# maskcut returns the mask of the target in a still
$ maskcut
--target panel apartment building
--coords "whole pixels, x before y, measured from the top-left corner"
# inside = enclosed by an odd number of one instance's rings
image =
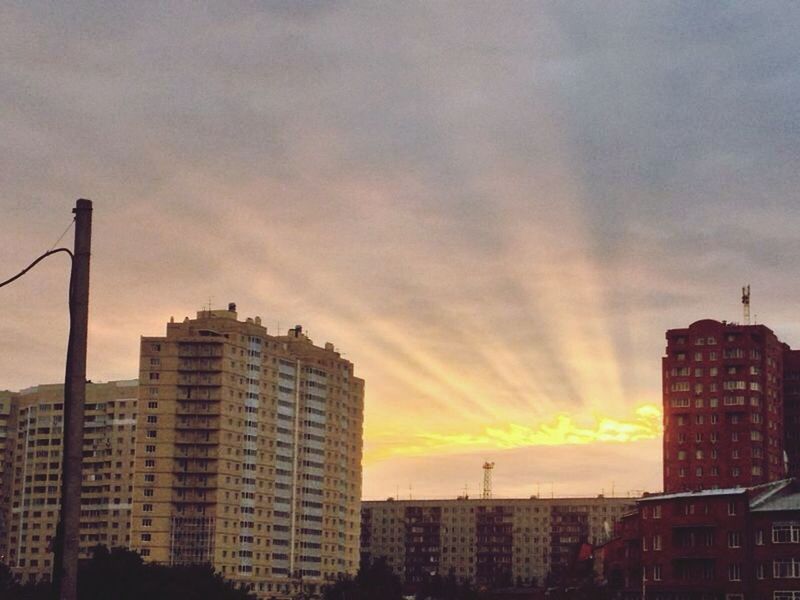
[[[383,557],[408,587],[412,588],[432,575],[446,576],[452,573],[459,581],[468,581],[478,586],[501,587],[520,582],[524,584],[543,583],[549,574],[558,575],[570,567],[582,543],[598,544],[605,541],[615,522],[636,504],[633,498],[597,498],[510,499],[398,500],[362,502],[362,560],[367,561]]]
[[[50,579],[52,572],[52,542],[59,516],[61,482],[64,385],[40,385],[17,392],[0,392],[0,539],[0,559],[25,580]],[[82,557],[89,557],[92,547],[100,544],[110,547],[129,544],[137,396],[137,380],[87,385],[83,455],[83,476],[81,510],[80,551]]]
[[[353,364],[341,357],[332,344],[316,347],[298,325],[283,336],[270,336],[258,317],[239,322],[234,304],[226,310],[201,310],[194,319],[168,323],[166,336],[141,338],[139,421],[136,440],[131,546],[149,560],[172,565],[207,563],[228,578],[252,584],[259,596],[267,597],[319,592],[320,585],[358,569],[364,381],[353,375]]]

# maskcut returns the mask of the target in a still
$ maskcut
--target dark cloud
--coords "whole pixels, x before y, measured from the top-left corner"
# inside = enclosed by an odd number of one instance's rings
[[[478,424],[602,409],[622,418],[641,402],[659,403],[663,330],[705,317],[737,319],[739,285],[753,283],[755,313],[791,343],[800,343],[793,299],[800,292],[796,252],[800,85],[797,74],[799,9],[792,3],[618,3],[434,3],[274,2],[202,6],[195,3],[6,3],[0,23],[0,249],[5,271],[12,272],[52,243],[69,221],[72,201],[84,195],[96,200],[90,369],[94,378],[128,378],[137,372],[137,336],[161,333],[169,315],[181,318],[208,302],[237,301],[246,314],[261,314],[272,330],[302,322],[319,338],[337,342],[369,380],[368,434],[389,434],[418,417],[449,428],[455,411],[469,432]],[[63,264],[44,265],[17,288],[3,289],[3,338],[16,349],[0,358],[1,387],[17,388],[62,377],[65,330]]]

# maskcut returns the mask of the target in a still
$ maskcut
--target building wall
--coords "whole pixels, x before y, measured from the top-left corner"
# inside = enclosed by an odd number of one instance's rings
[[[784,381],[783,385],[784,397],[784,415],[785,449],[787,453],[789,468],[789,477],[800,477],[800,350],[785,350],[784,355]]]
[[[642,563],[645,576],[644,586],[650,598],[667,597],[671,594],[700,592],[724,598],[726,594],[746,594],[749,599],[752,582],[751,566],[746,560],[748,545],[748,498],[744,490],[719,495],[646,500],[641,502]]]
[[[0,562],[8,563],[8,537],[10,522],[10,507],[11,485],[13,477],[13,447],[15,438],[17,405],[16,400],[17,394],[7,391],[0,391]]]
[[[549,573],[566,567],[574,560],[581,542],[603,543],[614,524],[635,503],[631,498],[595,498],[517,499],[395,500],[362,502],[362,560],[372,560],[383,557],[408,586],[412,586],[434,573],[445,575],[452,573],[460,580],[483,585],[499,585],[510,582],[542,583]]]
[[[253,584],[255,591],[264,596],[295,594],[301,586],[312,591],[343,574],[354,574],[358,566],[364,381],[353,376],[353,366],[329,344],[317,348],[298,326],[284,336],[270,336],[257,318],[239,322],[234,307],[226,311],[201,311],[195,319],[169,323],[165,337],[146,337],[141,340],[140,380],[141,426],[138,433],[131,545],[149,560],[168,564],[209,563],[226,577]]]
[[[744,326],[709,320],[701,320],[684,329],[674,329],[667,332],[667,350],[662,362],[664,411],[664,490],[668,492],[756,485],[785,477],[783,421],[783,354],[788,347],[780,342],[771,330],[762,325]]]
[[[755,591],[754,597],[773,599],[776,592],[794,592],[796,598],[800,598],[800,507],[788,510],[762,511],[758,510],[752,511],[751,528],[752,560],[750,560]]]
[[[5,397],[13,404],[16,415],[14,426],[9,428],[6,448],[11,457],[6,463],[8,480],[7,511],[8,517],[4,545],[7,563],[15,573],[26,579],[49,579],[52,571],[52,541],[59,516],[61,482],[64,385],[41,385]],[[132,474],[137,403],[137,382],[133,380],[87,385],[83,454],[84,458],[81,511],[80,554],[84,557],[90,556],[91,548],[99,544],[109,547],[128,546],[132,490]]]

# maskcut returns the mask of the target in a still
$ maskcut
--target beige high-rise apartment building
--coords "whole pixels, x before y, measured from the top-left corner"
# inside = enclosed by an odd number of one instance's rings
[[[12,571],[27,580],[51,578],[53,564],[52,543],[59,516],[62,458],[64,385],[38,385],[16,393],[0,392],[0,475],[3,487],[0,499],[0,514],[4,519],[0,524],[0,553]],[[87,385],[83,452],[84,460],[81,511],[80,552],[86,558],[95,545],[128,546],[132,489],[132,473],[136,423],[137,381],[131,380]]]
[[[270,336],[258,317],[239,322],[234,304],[226,310],[203,310],[193,319],[168,323],[166,336],[141,338],[140,387],[131,543],[147,560],[168,564],[208,563],[227,578],[249,583],[261,597],[287,597],[302,589],[315,594],[325,582],[358,569],[359,553],[362,433],[364,382],[353,375],[353,366],[330,345],[316,347],[299,326],[280,336]]]

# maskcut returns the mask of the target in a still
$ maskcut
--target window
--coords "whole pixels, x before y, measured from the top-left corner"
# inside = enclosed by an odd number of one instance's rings
[[[735,531],[729,531],[728,534],[728,548],[741,548],[741,532]]]
[[[762,530],[757,530],[755,533],[755,544],[758,545],[764,545],[764,531]]]
[[[157,372],[151,372],[149,375],[149,379],[152,380],[159,380],[160,376],[161,375]]]
[[[153,510],[153,504],[143,504],[142,507],[142,512],[152,512]]]
[[[652,507],[652,518],[655,519],[660,519],[661,517],[661,505],[656,505]]]
[[[658,551],[662,549],[662,539],[660,534],[658,534],[653,536],[652,544],[652,548],[654,551]]]
[[[653,565],[653,580],[656,581],[661,581],[662,577],[662,570],[661,565],[655,564],[657,565]]]
[[[153,488],[145,488],[143,491],[144,496],[147,497],[152,497],[154,496],[154,492]]]
[[[690,391],[690,386],[689,382],[673,382],[670,388],[672,392],[679,391]],[[687,401],[687,407],[688,405],[688,399]]]
[[[732,396],[728,395],[723,397],[723,404],[726,406],[744,405],[745,404],[744,400],[744,396]],[[726,386],[729,382],[726,382]],[[730,388],[726,387],[728,389],[734,389]]]
[[[671,401],[671,406],[674,408],[681,408],[690,406],[690,402],[688,398],[672,398]]]
[[[772,529],[772,542],[777,544],[794,543],[800,543],[800,523],[796,522],[787,522],[785,523],[774,523]]]
[[[728,507],[727,514],[730,516],[735,516],[737,513],[737,503],[734,501],[729,501],[728,503]]]
[[[711,408],[715,408],[718,407],[718,398],[711,398],[709,401],[709,405]]]
[[[730,563],[728,566],[728,577],[729,581],[741,581],[741,563]]]
[[[141,536],[141,541],[146,542],[151,541],[151,534],[149,533],[142,533]]]
[[[773,594],[773,600],[800,600],[800,591],[775,591]]]
[[[756,578],[760,580],[761,580],[765,579],[766,573],[766,569],[764,563],[760,563],[756,565]]]
[[[148,415],[147,418],[147,423],[151,423],[152,424],[157,423],[158,418],[157,417],[156,415]]]
[[[773,578],[800,578],[800,559],[791,558],[789,559],[773,560]]]

